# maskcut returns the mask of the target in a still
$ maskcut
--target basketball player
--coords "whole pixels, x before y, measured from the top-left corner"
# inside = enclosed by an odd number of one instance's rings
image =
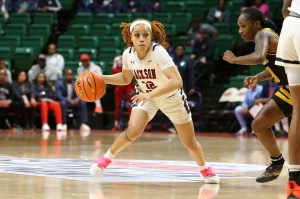
[[[300,56],[300,29],[299,31],[300,23],[300,0],[284,0],[283,7],[282,11],[285,18],[282,27],[280,40],[279,40],[276,58],[276,64],[284,67],[288,78],[291,95],[294,100],[292,117],[292,121],[291,121],[288,139],[289,147],[288,149],[289,153],[289,179],[287,187],[287,196],[289,199],[294,198],[300,198],[300,147],[299,143],[300,137],[300,101]],[[291,7],[288,9],[289,5]]]
[[[226,51],[224,54],[223,59],[231,64],[250,65],[255,65],[261,63],[267,68],[258,75],[246,77],[244,81],[244,86],[248,88],[255,83],[273,78],[281,88],[275,94],[264,106],[254,119],[252,123],[252,129],[269,153],[271,157],[271,163],[262,175],[256,178],[256,181],[260,183],[272,181],[278,177],[281,172],[283,165],[285,161],[279,149],[272,127],[277,122],[286,117],[291,115],[292,111],[292,103],[291,96],[287,87],[288,83],[284,68],[279,66],[275,65],[275,59],[278,42],[279,39],[277,34],[271,29],[276,29],[276,28],[273,22],[264,18],[262,12],[254,8],[249,8],[242,11],[238,19],[239,33],[244,41],[251,41],[255,42],[255,50],[251,54],[236,57],[231,51]]]
[[[187,98],[182,88],[182,79],[172,59],[166,51],[161,45],[164,41],[166,36],[163,25],[156,21],[149,22],[143,19],[139,19],[129,23],[122,23],[121,26],[124,40],[130,47],[125,50],[122,56],[123,68],[122,72],[116,74],[103,76],[105,83],[115,85],[128,85],[134,77],[138,82],[141,92],[132,97],[134,105],[130,118],[128,129],[121,133],[105,154],[97,159],[96,163],[91,166],[90,173],[96,177],[101,177],[105,168],[110,164],[114,157],[139,137],[143,132],[147,124],[154,116],[159,109],[167,116],[168,116],[174,125],[183,144],[187,149],[189,153],[198,164],[200,172],[206,183],[219,183],[219,178],[215,173],[212,168],[206,165],[201,145],[196,139],[190,110],[187,102]]]

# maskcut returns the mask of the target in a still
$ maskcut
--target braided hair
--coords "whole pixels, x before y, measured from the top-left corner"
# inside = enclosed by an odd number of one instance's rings
[[[240,15],[244,15],[247,18],[253,21],[259,21],[262,28],[269,28],[277,32],[277,30],[276,26],[272,20],[268,19],[266,19],[261,11],[255,8],[248,8],[244,10],[243,10]]]

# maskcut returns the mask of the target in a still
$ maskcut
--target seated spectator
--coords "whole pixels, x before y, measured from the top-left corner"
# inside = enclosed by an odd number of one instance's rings
[[[27,75],[25,71],[20,71],[17,77],[17,81],[13,81],[13,85],[19,96],[21,96],[23,100],[24,105],[22,107],[22,111],[21,111],[24,121],[26,131],[27,130],[36,128],[34,124],[35,120],[35,115],[37,103],[35,99],[33,86],[28,80]]]
[[[8,113],[13,113],[14,115],[11,119],[10,124],[13,131],[20,127],[20,106],[22,102],[22,98],[18,95],[11,83],[7,82],[6,79],[7,74],[5,69],[1,68],[3,69],[0,69],[0,115],[6,117],[8,117]],[[1,126],[5,123],[3,119],[1,122]]]
[[[255,104],[259,104],[260,103],[265,104],[268,100],[272,98],[275,92],[276,93],[279,89],[279,87],[276,82],[272,79],[268,80],[264,85],[263,83],[263,88],[262,93],[260,97],[261,98],[255,99]]]
[[[199,31],[200,30],[204,30],[211,39],[213,39],[217,36],[218,32],[216,28],[209,24],[205,24],[200,22],[202,21],[198,18],[194,18],[191,23],[190,29],[188,31],[188,37],[189,35],[191,45],[193,45],[196,39],[197,39],[197,35]]]
[[[132,106],[131,98],[134,94],[134,83],[133,80],[130,84],[122,86],[118,85],[115,86],[115,91],[114,89],[115,97],[115,102],[114,121],[114,130],[122,130],[122,128],[120,125],[122,109],[126,107],[128,111],[128,118],[130,117]],[[114,60],[112,72],[114,74],[122,72],[122,55],[115,57]],[[124,100],[124,103],[122,103],[122,100]],[[124,104],[123,106],[121,105]]]
[[[93,13],[94,11],[94,9],[96,5],[96,0],[80,0],[76,2],[78,3],[77,6],[77,12],[88,12]]]
[[[95,13],[115,13],[119,12],[119,10],[118,1],[114,0],[96,0],[94,10]]]
[[[207,21],[212,24],[218,22],[229,22],[230,14],[230,13],[225,7],[225,0],[218,0],[218,5],[219,6],[210,8],[210,9],[207,15]]]
[[[159,0],[150,0],[150,2],[146,3],[145,2],[144,8],[145,12],[154,13],[158,13],[162,11],[163,5],[163,1]]]
[[[36,10],[36,1],[34,0],[16,0],[14,3],[14,12],[19,13],[34,13]]]
[[[123,5],[123,12],[128,13],[133,13],[142,12],[142,5],[141,0],[126,0],[124,4]]]
[[[269,10],[269,5],[267,4],[265,0],[255,0],[255,2],[253,6],[251,7],[254,8],[255,8],[259,10],[263,13],[265,18],[269,18],[269,12],[270,8]]]
[[[32,66],[31,68],[28,72],[28,77],[30,82],[33,83],[33,82],[37,77],[37,75],[41,72],[43,72],[46,76],[47,81],[52,82],[58,79],[58,74],[56,69],[55,71],[55,68],[50,67],[46,65],[46,57],[44,54],[40,54],[38,57],[37,64]],[[52,84],[49,86],[53,86]]]
[[[260,98],[263,88],[262,86],[257,84],[253,84],[250,89],[247,89],[245,93],[245,97],[243,103],[235,108],[234,112],[239,124],[241,129],[236,133],[239,134],[249,133],[249,128],[247,125],[246,119],[251,117],[249,110],[255,103],[255,99]]]
[[[196,41],[195,41],[192,49],[192,53],[190,57],[191,58],[193,62],[193,66],[195,67],[195,71],[197,75],[197,79],[201,79],[201,81],[205,80],[210,81],[210,80],[213,76],[214,69],[215,65],[213,61],[214,53],[214,47],[213,43],[209,37],[207,35],[206,31],[202,29],[201,28],[198,32]]]
[[[40,110],[42,129],[43,131],[47,131],[51,129],[50,128],[48,124],[48,111],[52,111],[54,113],[56,124],[56,129],[59,130],[66,130],[62,124],[62,114],[61,107],[58,101],[56,101],[57,97],[55,93],[51,87],[49,86],[47,82],[45,73],[41,72],[37,75],[35,82],[34,89],[34,91],[35,97],[37,101],[37,106]]]
[[[4,21],[7,22],[9,20],[9,16],[10,12],[14,11],[13,10],[13,5],[12,0],[0,0],[0,6],[2,15],[3,13]]]
[[[0,69],[4,69],[5,70],[7,75],[6,76],[6,81],[10,83],[12,83],[12,76],[11,71],[7,68],[6,64],[6,60],[5,59],[1,59],[0,62]]]
[[[86,103],[78,98],[75,92],[74,87],[73,74],[71,69],[66,69],[64,73],[65,80],[61,80],[56,83],[56,91],[58,100],[60,103],[62,111],[63,124],[63,128],[67,130],[67,109],[70,108],[74,110],[73,112],[76,116],[80,116],[80,130],[85,130],[89,131],[91,129],[88,125],[88,116],[87,107]]]
[[[171,39],[166,39],[162,45],[166,50],[169,54],[171,56],[175,55],[174,54],[174,50],[172,44]]]
[[[62,8],[61,4],[59,0],[38,0],[37,3],[37,10],[40,12],[58,12]]]
[[[64,62],[64,57],[56,52],[56,45],[52,43],[51,42],[48,46],[48,55],[46,55],[46,66],[49,67],[53,68],[57,75],[53,75],[56,79],[51,79],[51,81],[57,81],[57,77],[58,78],[60,78],[64,75],[62,75],[64,68],[65,60]]]
[[[77,75],[79,75],[87,71],[99,73],[97,74],[101,75],[103,74],[101,69],[100,66],[97,65],[90,61],[90,56],[87,54],[81,54],[80,58],[81,64],[80,62],[81,66],[77,69]],[[95,101],[95,107],[94,112],[97,113],[102,113],[103,111],[102,105],[101,104],[100,99]]]

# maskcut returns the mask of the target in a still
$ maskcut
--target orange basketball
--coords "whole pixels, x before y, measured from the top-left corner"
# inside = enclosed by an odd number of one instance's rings
[[[74,85],[75,91],[78,97],[82,100],[88,102],[92,102],[100,98],[105,94],[106,86],[106,85],[101,75],[98,74],[94,72],[91,72],[87,71],[78,76]]]

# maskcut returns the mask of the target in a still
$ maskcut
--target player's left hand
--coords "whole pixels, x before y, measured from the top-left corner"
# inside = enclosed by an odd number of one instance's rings
[[[234,60],[236,57],[233,53],[233,52],[228,50],[224,52],[223,56],[223,60],[224,60],[232,64],[233,64]]]
[[[150,94],[148,93],[141,93],[141,92],[138,94],[133,96],[131,99],[133,103],[134,104],[139,105],[137,104],[142,105],[146,102],[146,101],[150,99]]]

